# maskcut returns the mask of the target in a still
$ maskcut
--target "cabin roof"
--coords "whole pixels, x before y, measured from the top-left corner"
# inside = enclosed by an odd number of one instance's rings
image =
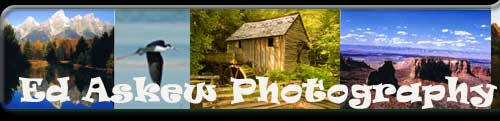
[[[249,22],[245,23],[235,32],[229,37],[225,40],[227,41],[238,40],[256,38],[264,37],[277,36],[286,34],[286,33],[296,19],[298,18],[299,14],[297,13],[298,14],[294,14],[286,16],[276,18],[253,22]]]

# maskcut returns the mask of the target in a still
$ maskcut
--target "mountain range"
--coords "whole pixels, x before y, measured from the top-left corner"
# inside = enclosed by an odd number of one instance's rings
[[[78,38],[82,36],[86,38],[92,38],[105,32],[109,31],[113,28],[113,24],[109,22],[103,21],[96,17],[95,17],[93,13],[90,13],[83,16],[79,15],[70,18],[66,16],[63,10],[57,10],[49,19],[42,23],[37,22],[32,16],[28,17],[19,25],[15,28],[16,36],[21,40],[36,40],[45,41],[50,40],[56,38]]]

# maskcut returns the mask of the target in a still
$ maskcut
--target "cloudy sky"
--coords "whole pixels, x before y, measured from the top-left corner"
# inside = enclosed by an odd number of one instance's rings
[[[343,9],[341,13],[341,44],[362,45],[392,46],[431,49],[440,49],[466,51],[489,52],[491,40],[490,33],[490,10],[349,10]]]
[[[499,23],[500,19],[500,7],[492,7],[491,14],[492,18],[491,16],[491,22],[494,23]]]

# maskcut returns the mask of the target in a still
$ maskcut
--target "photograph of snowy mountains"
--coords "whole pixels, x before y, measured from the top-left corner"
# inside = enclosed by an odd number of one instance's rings
[[[113,54],[114,32],[114,9],[14,9],[7,13],[2,27],[4,36],[6,52],[5,67],[5,76],[3,92],[3,101],[7,109],[65,109],[96,108],[113,109],[113,102],[106,102],[92,103],[80,100],[85,95],[91,78],[97,77],[101,77],[109,95],[114,84],[113,75],[114,58]],[[68,91],[71,101],[61,102],[52,102],[45,100],[38,102],[21,102],[20,98],[22,94],[19,77],[34,78],[42,78],[44,79],[37,90],[45,92],[50,85],[59,85],[57,78],[69,77],[68,85],[69,87]],[[93,93],[92,98],[98,98]]]

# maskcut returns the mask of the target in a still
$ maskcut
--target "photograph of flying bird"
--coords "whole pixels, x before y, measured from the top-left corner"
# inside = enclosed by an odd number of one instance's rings
[[[135,55],[142,55],[146,53],[148,64],[149,71],[151,78],[153,82],[159,85],[161,84],[163,68],[163,59],[161,53],[161,52],[165,52],[168,50],[174,50],[174,48],[170,43],[166,43],[162,40],[157,40],[148,44],[144,47],[139,49],[133,53],[124,56],[118,57],[117,56],[117,60],[121,60],[127,57]]]

